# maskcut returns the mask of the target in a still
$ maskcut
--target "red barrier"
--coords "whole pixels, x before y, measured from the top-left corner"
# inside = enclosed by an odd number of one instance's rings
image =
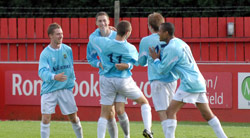
[[[240,92],[244,78],[242,75],[246,78],[250,76],[250,64],[210,64],[200,63],[199,67],[205,78],[207,83],[208,99],[211,107],[215,114],[219,117],[221,121],[230,122],[250,122],[250,111],[245,109],[250,109],[249,101],[241,95],[248,94],[250,98],[250,89],[244,89],[248,87],[242,88],[243,91],[248,90],[245,92]],[[37,75],[38,65],[37,63],[0,63],[0,77],[2,78],[0,81],[1,86],[0,95],[0,119],[5,120],[39,120],[41,116],[40,113],[40,91],[41,81]],[[100,109],[99,102],[100,96],[99,91],[97,70],[89,65],[84,63],[75,63],[75,71],[77,79],[75,84],[74,93],[79,110],[78,114],[82,120],[97,121],[100,114]],[[135,67],[133,70],[133,77],[144,94],[149,100],[151,105],[153,108],[151,97],[150,86],[147,77],[146,68],[140,67]],[[178,114],[178,119],[184,121],[204,121],[201,116],[198,110],[191,105],[186,105]],[[140,109],[136,104],[129,100],[126,106],[126,110],[130,119],[130,120],[137,121],[141,120]],[[58,107],[56,111],[59,114],[53,115],[54,119],[65,119],[60,113]],[[152,108],[153,120],[159,121],[157,113]],[[247,86],[250,85],[250,81]],[[237,98],[243,98],[240,100]]]
[[[42,49],[48,45],[49,40],[47,34],[47,28],[50,23],[55,22],[59,23],[62,27],[64,34],[64,42],[72,46],[74,54],[74,60],[81,60],[86,59],[86,56],[81,56],[86,54],[86,46],[88,41],[88,37],[96,28],[95,18],[0,18],[0,61],[37,61]],[[185,40],[191,46],[194,57],[198,61],[213,61],[211,62],[220,61],[242,61],[249,62],[250,58],[249,50],[250,52],[250,26],[249,28],[250,17],[183,17],[185,18],[178,17],[172,18],[166,18],[166,21],[174,24],[176,28],[176,36]],[[125,17],[120,20],[127,20],[131,22],[133,29],[131,36],[128,41],[131,42],[138,47],[141,38],[149,34],[150,34],[147,25],[147,18],[143,17]],[[227,23],[233,22],[235,27],[233,36],[227,36]],[[114,25],[114,19],[110,18],[111,25]]]

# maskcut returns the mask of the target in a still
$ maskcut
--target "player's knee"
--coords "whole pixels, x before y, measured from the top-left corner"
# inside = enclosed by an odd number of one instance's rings
[[[42,123],[45,124],[49,124],[50,122],[50,117],[48,116],[43,116],[42,119]]]
[[[163,121],[167,119],[167,116],[166,111],[158,111],[158,114],[160,118],[160,121]]]
[[[42,123],[45,124],[49,124],[50,122],[50,120],[44,120],[46,119],[42,120]]]
[[[206,107],[205,110],[200,110],[202,117],[207,121],[208,121],[214,117],[214,115],[212,111],[210,110],[206,110]]]
[[[77,123],[78,122],[78,118],[76,114],[75,113],[73,114],[68,115],[69,120],[73,123]]]
[[[70,120],[72,123],[77,123],[78,121],[77,117],[73,118]]]
[[[120,107],[121,108],[116,108],[116,111],[117,115],[122,115],[125,111],[125,109]]]
[[[214,117],[214,115],[210,113],[201,113],[202,117],[207,121],[208,121]]]
[[[174,118],[172,117],[176,116],[176,112],[174,112],[174,110],[169,109],[166,111],[167,117],[168,118]]]
[[[110,120],[111,119],[115,117],[115,111],[113,110],[111,110],[109,116]]]
[[[148,104],[148,100],[144,97],[146,96],[143,96],[135,100],[137,103],[138,104],[142,104],[140,105],[147,104]]]

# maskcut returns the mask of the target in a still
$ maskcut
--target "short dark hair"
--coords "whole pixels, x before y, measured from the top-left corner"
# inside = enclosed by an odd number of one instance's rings
[[[53,24],[50,24],[47,30],[48,36],[51,34],[53,34],[55,29],[58,29],[62,27],[60,25],[56,23],[51,23]]]
[[[103,16],[103,15],[107,16],[108,20],[109,18],[109,17],[107,13],[103,11],[99,12],[98,12],[95,17],[96,19],[96,21],[99,16]]]
[[[148,16],[148,23],[154,30],[155,31],[159,32],[157,31],[159,31],[159,27],[163,22],[164,24],[164,18],[160,13],[156,12],[153,13]]]
[[[173,24],[169,22],[165,23],[162,23],[161,26],[162,31],[164,32],[168,31],[168,34],[171,36],[173,36],[175,31],[175,28]]]
[[[124,36],[129,30],[130,32],[132,28],[130,22],[125,20],[124,20],[120,22],[119,22],[117,26],[117,35]]]

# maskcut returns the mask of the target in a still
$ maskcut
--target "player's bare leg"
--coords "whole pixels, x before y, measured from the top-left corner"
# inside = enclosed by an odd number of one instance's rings
[[[225,134],[218,118],[214,115],[209,106],[208,103],[196,103],[197,108],[199,109],[204,119],[208,121],[208,123],[213,129],[215,133],[218,138],[227,138],[226,134]]]
[[[129,120],[127,115],[125,111],[125,103],[121,102],[116,102],[115,105],[115,110],[116,110],[120,125],[124,133],[124,138],[130,138],[130,131]]]
[[[118,129],[115,117],[115,109],[113,105],[112,108],[112,109],[108,118],[108,125],[107,123],[108,130],[110,137],[111,138],[118,138]]]
[[[172,100],[169,106],[167,111],[167,115],[168,119],[166,120],[167,132],[166,131],[165,137],[170,138],[175,138],[175,130],[177,126],[177,120],[176,115],[179,110],[185,105],[185,103],[173,100]]]
[[[78,138],[83,138],[83,133],[81,123],[79,117],[78,118],[77,113],[72,113],[74,114],[70,114],[69,113],[68,118],[71,122],[72,123],[72,127],[77,137]]]
[[[141,113],[144,125],[144,129],[145,128],[143,132],[143,136],[147,138],[153,138],[153,133],[151,132],[152,120],[151,108],[147,100],[143,94],[141,97],[135,100],[133,101],[135,101],[139,104],[141,105]]]
[[[166,125],[167,119],[167,111],[165,110],[160,110],[162,111],[157,111],[160,118],[161,123],[164,134],[166,137],[167,129],[167,123]]]
[[[50,134],[50,126],[51,114],[42,114],[41,129],[41,138],[49,138]]]
[[[101,105],[101,115],[98,121],[97,134],[98,138],[105,138],[105,135],[108,121],[110,114],[112,111],[112,105]]]

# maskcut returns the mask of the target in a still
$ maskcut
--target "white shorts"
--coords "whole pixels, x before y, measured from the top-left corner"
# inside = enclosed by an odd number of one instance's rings
[[[55,108],[58,103],[60,108],[60,109],[63,115],[68,115],[77,112],[78,108],[77,108],[76,104],[72,91],[71,91],[67,89],[62,89],[64,90],[58,90],[54,92],[45,94],[44,93],[41,97],[41,113],[44,114],[51,114],[55,113]]]
[[[168,110],[167,109],[174,95],[177,85],[177,81],[176,81],[169,83],[164,82],[156,80],[154,81],[152,81],[150,85],[151,87],[151,91],[153,103],[156,111]]]
[[[104,76],[100,76],[100,87],[101,99],[100,103],[104,105],[113,105],[114,102],[117,95],[118,94],[124,97],[128,97],[130,99],[134,100],[139,98],[142,96],[142,92],[131,77],[125,78],[108,78]]]
[[[200,103],[208,103],[208,98],[207,100],[206,92],[192,93],[186,92],[178,89],[176,93],[173,98],[174,100],[179,101],[186,103],[193,103],[191,104]]]
[[[115,102],[118,102],[127,103],[127,99],[125,95],[124,97],[123,95],[118,93],[115,98]]]
[[[115,101],[113,102],[118,102],[127,103],[127,99],[126,96],[124,96],[118,93],[115,98]],[[101,82],[101,78],[103,75],[99,77],[99,80],[100,84],[104,82]],[[100,90],[101,92],[101,88],[100,86]]]

